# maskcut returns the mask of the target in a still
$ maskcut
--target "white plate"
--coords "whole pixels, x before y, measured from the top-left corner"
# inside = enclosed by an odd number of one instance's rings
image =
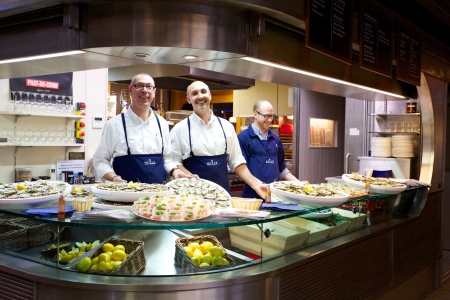
[[[270,188],[272,194],[273,194],[282,201],[286,203],[291,203],[296,204],[302,206],[316,207],[335,206],[339,205],[349,200],[349,194],[343,193],[342,192],[342,196],[334,197],[320,197],[305,195],[300,195],[284,191],[278,189],[273,185],[276,183],[271,183]],[[290,184],[295,184],[294,182]],[[300,183],[298,184],[305,185]]]
[[[34,197],[14,199],[0,199],[0,207],[3,209],[25,209],[32,208],[40,206],[45,206],[51,204],[56,204],[60,194],[56,194],[48,195],[49,196]],[[64,196],[68,195],[71,191],[71,186],[66,183],[62,183],[66,186],[63,192]],[[60,184],[63,182],[51,182],[56,184]]]
[[[402,192],[406,189],[406,185],[398,187],[381,186],[381,185],[370,184],[369,190],[371,193],[388,194],[398,194]],[[361,181],[357,181],[350,178],[348,177],[353,175],[345,174],[344,174],[343,173],[342,178],[348,185],[358,188],[363,189],[365,189],[365,183]]]
[[[91,190],[98,198],[111,201],[122,202],[132,202],[136,201],[141,197],[161,195],[161,196],[174,194],[174,192],[170,190],[171,191],[148,192],[124,192],[105,190],[99,189],[97,186],[99,185],[93,185]]]

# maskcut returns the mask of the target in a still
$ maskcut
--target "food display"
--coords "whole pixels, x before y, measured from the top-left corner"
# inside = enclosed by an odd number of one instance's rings
[[[211,201],[204,199],[199,196],[189,195],[169,195],[167,196],[154,196],[142,198],[134,203],[132,207],[132,212],[138,216],[149,220],[165,222],[180,222],[193,221],[205,218],[213,214],[214,210],[213,204]]]
[[[204,179],[200,179],[192,178],[191,179],[181,178],[182,179],[177,179],[170,182],[166,185],[172,189],[177,194],[202,196],[200,197],[213,201],[216,208],[228,208],[231,206],[230,201],[231,196],[225,189],[213,182]]]
[[[156,195],[169,195],[175,193],[168,186],[160,184],[153,184],[133,182],[104,182],[106,183],[101,183],[92,187],[91,190],[98,198],[105,200],[120,202],[133,202],[137,200],[141,197]]]
[[[69,184],[63,182],[53,181],[39,180],[37,181],[29,181],[17,183],[0,184],[0,207],[5,208],[20,209],[24,209],[49,204],[58,200],[60,191],[64,191],[64,195],[66,195],[70,192],[71,188]]]
[[[369,191],[373,193],[396,194],[403,192],[406,188],[406,185],[404,183],[385,178],[366,177],[362,175],[356,174],[345,174],[341,177],[347,184],[354,187],[359,188],[369,189]]]
[[[73,186],[72,190],[71,191],[67,196],[65,200],[72,203],[71,204],[72,206],[77,212],[90,211],[94,202],[96,198],[94,194],[90,191],[85,190],[83,187],[79,186]]]
[[[320,185],[325,185],[330,189],[341,191],[345,193],[349,194],[349,198],[354,198],[366,196],[369,194],[365,189],[352,187],[346,184],[328,183],[323,183]]]
[[[326,185],[316,184],[305,184],[300,182],[290,181],[278,181],[280,182],[275,182],[270,185],[270,189],[272,193],[277,198],[284,202],[297,204],[302,206],[311,207],[334,206],[339,205],[345,202],[349,199],[349,194]]]
[[[253,210],[258,210],[260,207],[262,203],[262,199],[250,198],[232,197],[231,200],[231,206],[234,208],[246,209]]]
[[[89,243],[83,242],[76,242],[75,245],[70,248],[71,244],[70,242],[64,243],[59,245],[59,247],[53,244],[46,249],[41,251],[40,253],[43,258],[57,259],[61,263],[68,263],[81,256],[86,252],[90,251],[92,249],[97,246],[101,241],[97,240]]]

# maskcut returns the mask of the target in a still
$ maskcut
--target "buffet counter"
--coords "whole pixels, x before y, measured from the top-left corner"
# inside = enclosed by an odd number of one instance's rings
[[[419,219],[428,197],[428,186],[410,186],[403,192],[397,195],[377,194],[351,199],[338,207],[325,207],[295,211],[271,212],[267,218],[259,220],[243,218],[222,218],[214,216],[193,222],[175,223],[156,223],[141,219],[131,222],[83,220],[59,222],[53,218],[35,218],[13,209],[1,209],[1,220],[18,218],[54,228],[57,235],[37,246],[28,246],[21,250],[9,250],[10,244],[0,243],[0,277],[4,283],[3,290],[11,295],[22,294],[24,299],[46,299],[53,298],[77,299],[85,297],[100,299],[150,297],[154,299],[179,299],[201,295],[213,299],[228,299],[237,294],[243,299],[254,297],[261,299],[283,299],[296,294],[301,287],[305,297],[313,290],[302,289],[308,284],[317,294],[318,290],[346,293],[346,289],[338,288],[334,283],[324,289],[318,285],[330,280],[329,274],[357,278],[371,275],[381,291],[383,278],[376,279],[392,265],[392,233]],[[134,241],[143,245],[141,253],[128,256],[129,262],[144,266],[122,268],[120,273],[90,272],[80,273],[75,266],[79,260],[94,253],[106,241]],[[219,241],[232,261],[229,265],[202,269],[179,264],[180,254],[176,247],[177,241],[213,235]],[[58,246],[68,241],[76,242],[100,240],[100,244],[82,256],[66,264],[42,257],[41,252],[53,244]],[[302,215],[317,213],[330,208],[334,216],[340,216],[345,220],[345,224],[326,225],[311,219],[302,218]],[[349,272],[349,261],[357,261],[361,254],[368,253],[367,246],[377,264],[362,261],[365,271]],[[368,295],[362,291],[354,291],[355,295]]]

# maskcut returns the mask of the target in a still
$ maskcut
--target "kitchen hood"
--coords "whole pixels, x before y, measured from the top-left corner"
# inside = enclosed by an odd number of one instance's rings
[[[182,91],[186,91],[187,87],[193,82],[199,80],[204,82],[209,86],[210,90],[235,90],[246,89],[255,85],[255,80],[248,78],[212,71],[184,65],[157,64],[159,65],[147,64],[145,65],[140,65],[114,68],[110,68],[108,78],[110,82],[129,84],[131,79],[135,74],[142,73],[147,73],[153,77],[157,88],[164,89]]]

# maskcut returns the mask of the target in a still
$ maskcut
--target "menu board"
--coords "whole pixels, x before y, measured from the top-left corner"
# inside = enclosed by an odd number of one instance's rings
[[[420,40],[418,35],[414,34],[408,30],[400,24],[398,25],[397,42],[398,40],[397,68],[397,77],[398,79],[417,86],[420,86],[421,58],[421,53]]]
[[[360,30],[361,34],[360,45],[360,63],[361,67],[381,74],[392,78],[392,23],[390,19],[377,12],[371,8],[363,6],[361,15]]]
[[[352,40],[351,36],[352,14],[351,0],[309,0],[307,3],[306,41],[306,46],[349,64],[351,64],[352,56]]]

